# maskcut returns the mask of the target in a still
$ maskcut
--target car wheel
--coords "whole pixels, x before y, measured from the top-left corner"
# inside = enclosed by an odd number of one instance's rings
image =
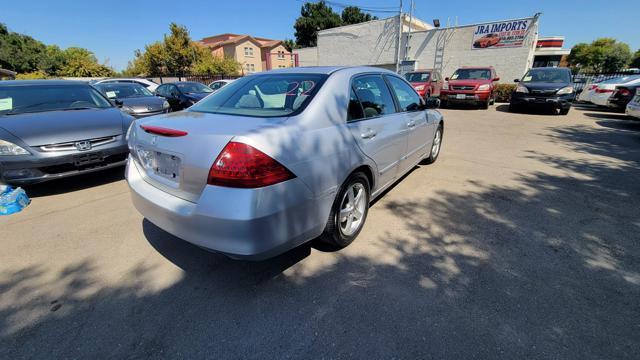
[[[568,115],[568,114],[570,110],[570,108],[565,108],[567,109],[560,109],[559,114],[562,115]]]
[[[368,213],[370,197],[370,185],[367,177],[362,172],[357,172],[349,176],[349,177],[342,186],[335,199],[326,225],[322,234],[317,240],[333,249],[337,250],[345,247],[352,243],[362,229]]]
[[[485,109],[485,110],[489,108],[490,104],[490,99],[485,100],[487,101],[481,103],[480,105],[481,109]]]
[[[509,105],[509,112],[516,113],[520,111],[520,108],[518,106],[511,103]]]
[[[430,153],[428,157],[424,159],[424,163],[429,164],[434,163],[437,159],[439,155],[441,148],[443,137],[443,128],[442,124],[440,124],[434,136],[434,137]]]
[[[490,102],[489,105],[494,105],[495,103],[495,97],[491,97],[493,98],[490,98]]]
[[[446,108],[447,106],[448,105],[446,100],[442,100],[441,98],[440,104],[440,108]]]

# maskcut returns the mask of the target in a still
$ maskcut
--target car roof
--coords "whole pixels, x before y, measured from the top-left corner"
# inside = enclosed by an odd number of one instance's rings
[[[74,80],[7,80],[5,81],[0,81],[0,86],[31,86],[54,85],[62,85],[60,86],[69,85],[89,85],[87,82]]]
[[[266,72],[256,73],[248,76],[252,76],[266,74],[324,74],[329,75],[338,71],[345,70],[350,70],[356,72],[377,72],[390,73],[395,74],[395,72],[382,68],[378,67],[364,66],[310,66],[308,67],[297,67],[271,70]]]

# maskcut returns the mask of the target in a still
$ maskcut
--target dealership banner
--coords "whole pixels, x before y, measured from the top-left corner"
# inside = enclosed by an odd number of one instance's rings
[[[488,49],[522,47],[531,22],[528,18],[527,20],[517,20],[484,24],[476,26],[473,36],[472,49]]]

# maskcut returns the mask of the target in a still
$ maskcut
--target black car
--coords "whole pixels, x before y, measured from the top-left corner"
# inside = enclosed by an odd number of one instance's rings
[[[0,184],[13,184],[18,185],[31,184],[125,165],[129,153],[126,138],[126,134],[134,118],[122,112],[97,90],[88,84],[81,82],[57,80],[18,80],[16,81],[0,81],[0,144]]]
[[[161,85],[155,90],[155,94],[158,96],[164,97],[170,105],[171,111],[177,111],[182,110],[191,106],[214,91],[212,89],[198,82],[175,82]]]
[[[509,107],[510,111],[515,112],[520,111],[528,107],[543,107],[559,111],[560,115],[566,115],[570,110],[572,104],[575,99],[575,91],[573,85],[571,73],[568,68],[532,68],[520,79],[513,80],[519,84],[512,94]]]
[[[104,94],[108,98],[113,101],[125,112],[137,118],[161,114],[168,112],[170,105],[164,98],[155,96],[147,89],[139,84],[129,83],[101,83],[93,86]]]
[[[635,91],[640,91],[640,84],[634,84],[632,85],[625,85],[617,86],[615,90],[611,96],[608,100],[608,106],[616,110],[621,111],[625,111],[627,106],[631,101],[634,97],[637,92]]]

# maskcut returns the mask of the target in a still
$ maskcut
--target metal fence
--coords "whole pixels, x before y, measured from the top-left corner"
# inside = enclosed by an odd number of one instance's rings
[[[574,88],[577,93],[581,92],[584,89],[589,85],[616,78],[632,75],[640,75],[640,72],[633,70],[624,71],[603,73],[579,73],[573,75]]]
[[[158,84],[169,83],[179,81],[192,81],[199,82],[203,84],[207,85],[214,81],[228,79],[236,79],[242,77],[238,75],[209,74],[190,74],[188,75],[162,76],[156,77],[148,77],[147,79],[154,81]]]

